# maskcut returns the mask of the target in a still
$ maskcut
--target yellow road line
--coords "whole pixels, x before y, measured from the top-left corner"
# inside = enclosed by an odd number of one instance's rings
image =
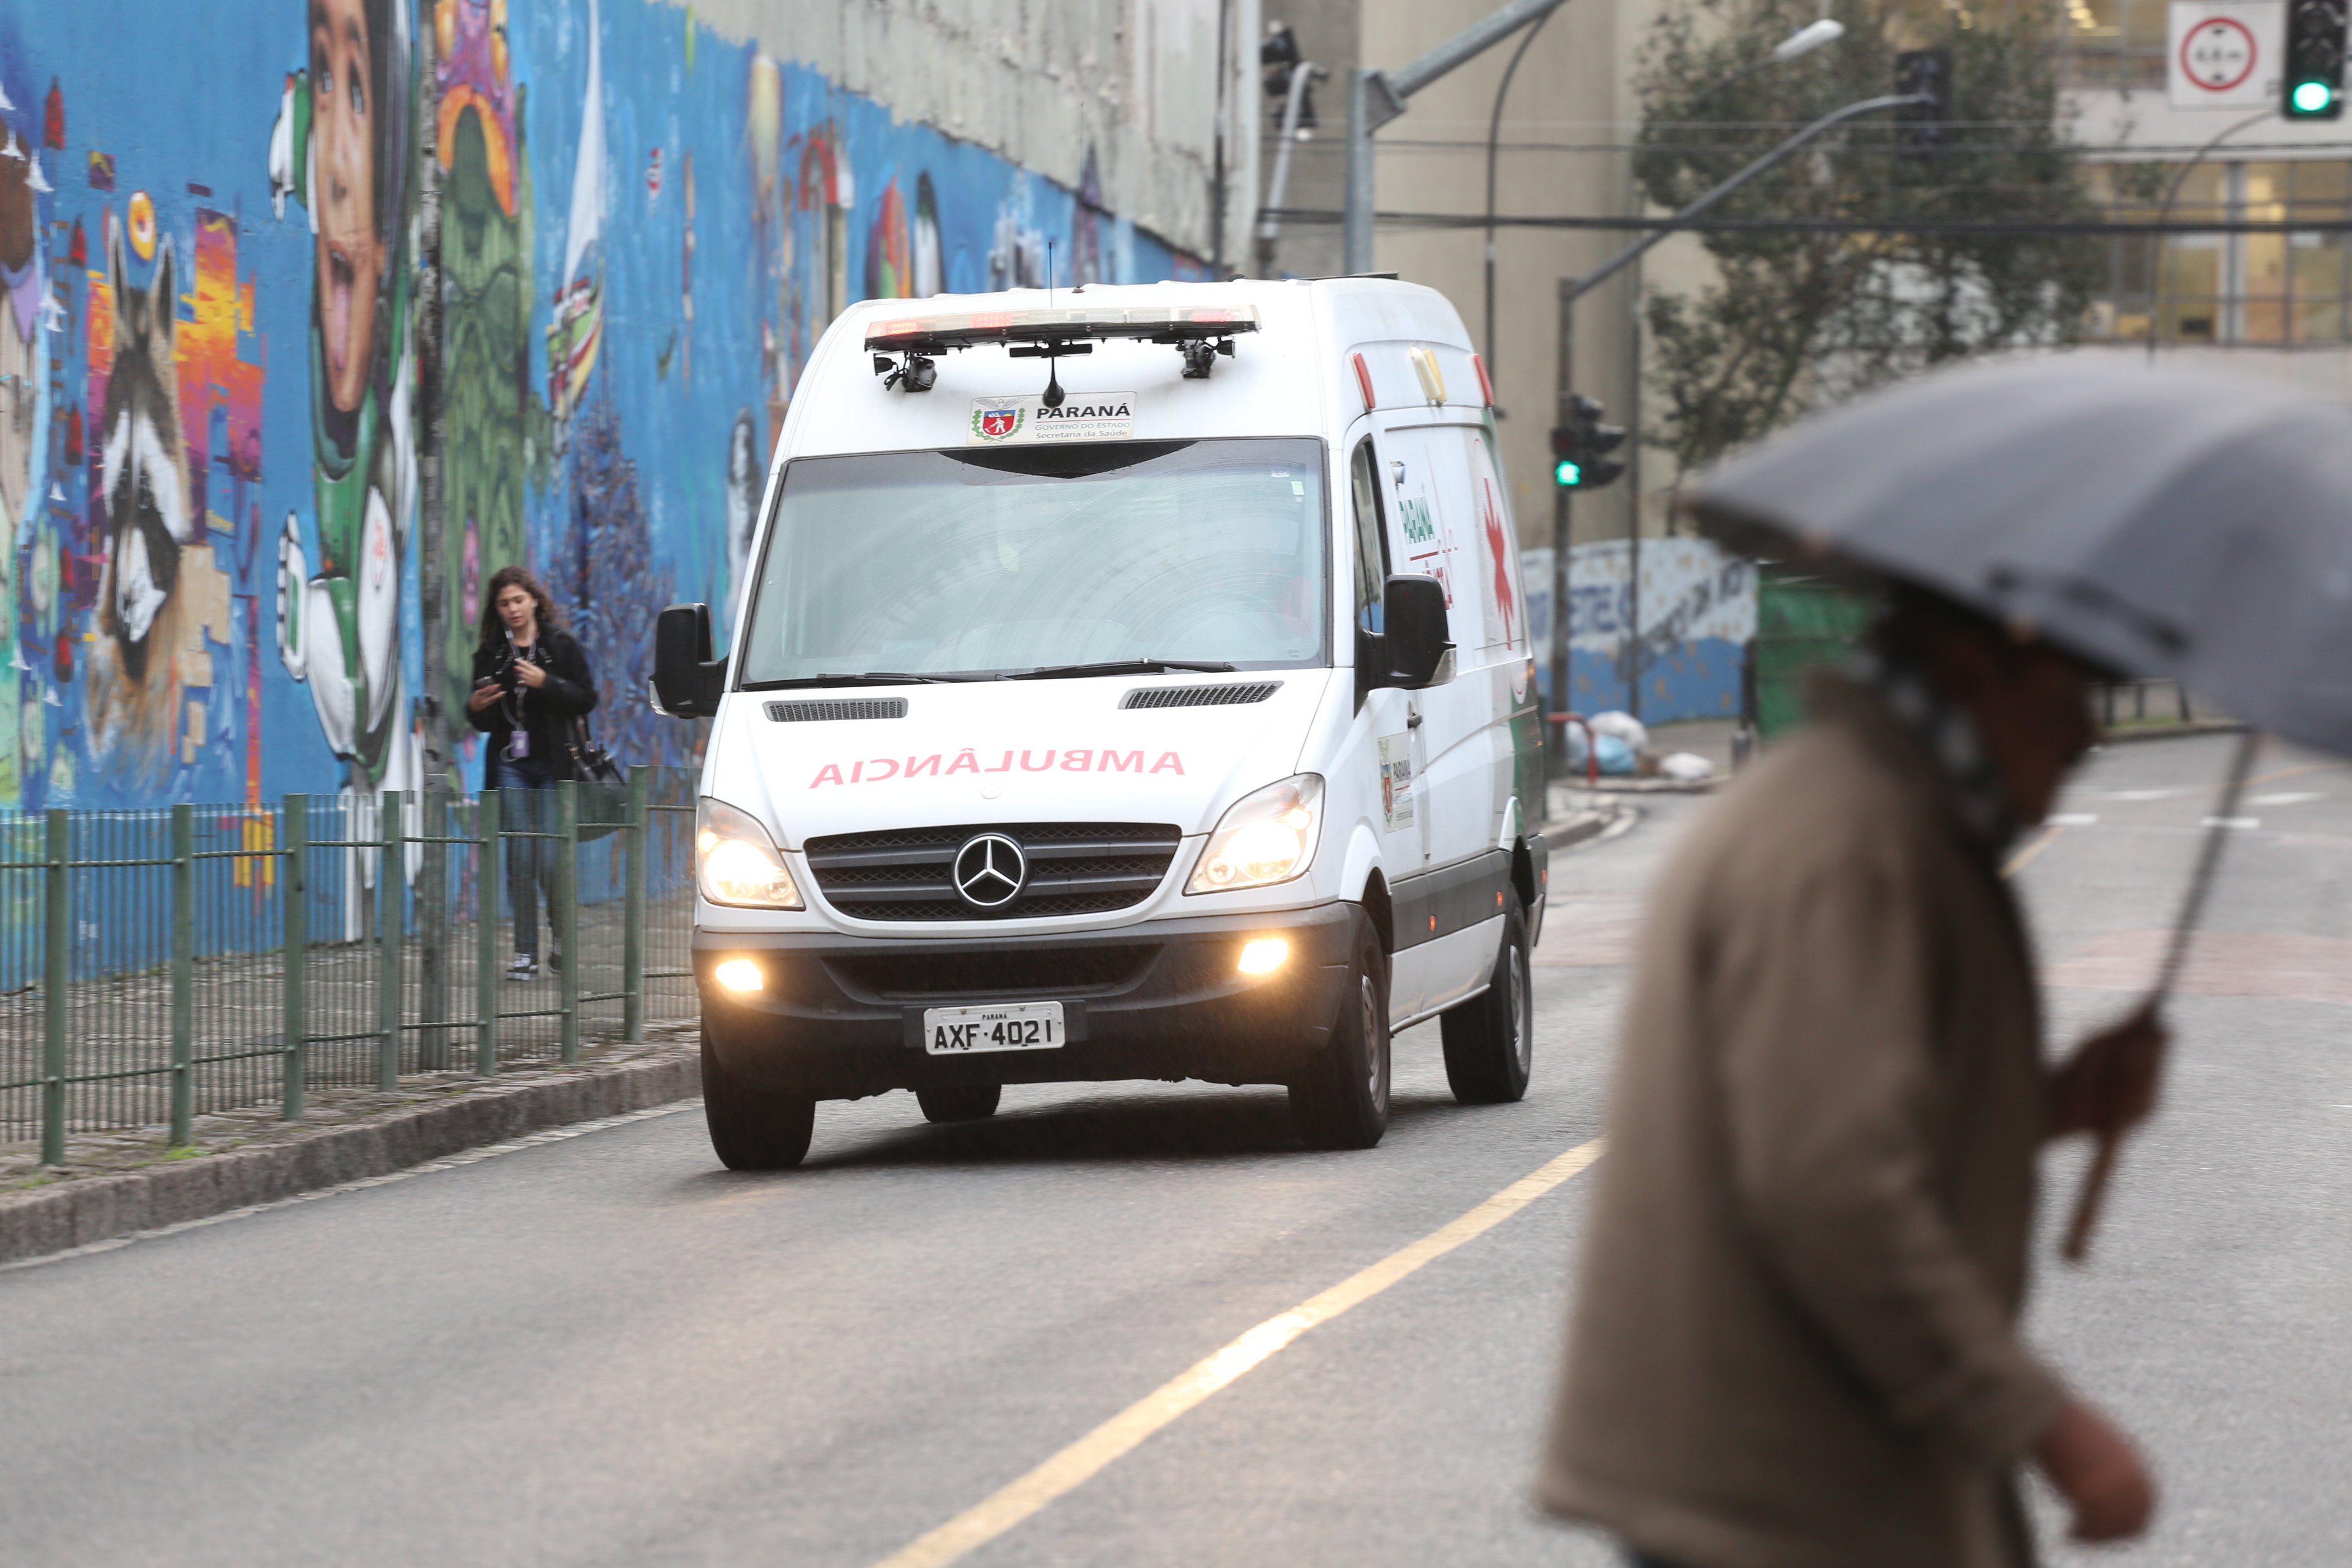
[[[1394,1285],[1423,1266],[1496,1226],[1589,1167],[1603,1152],[1598,1138],[1562,1154],[1440,1228],[1288,1311],[1263,1322],[993,1494],[876,1564],[874,1568],[941,1568],[1011,1530],[1080,1485],[1189,1411],[1267,1360],[1300,1336]]]
[[[2252,787],[2317,771],[2336,769],[2347,766],[2342,761],[2325,761],[2291,766],[2257,775],[2245,780],[2245,787]]]
[[[2014,853],[2001,868],[2002,877],[2012,877],[2036,858],[2066,831],[2063,824],[2053,824],[2047,827],[2041,837]]]

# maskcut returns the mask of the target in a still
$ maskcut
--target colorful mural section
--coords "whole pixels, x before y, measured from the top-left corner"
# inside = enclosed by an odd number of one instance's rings
[[[1622,539],[1575,546],[1571,552],[1570,710],[1586,714],[1633,709],[1648,724],[1738,716],[1741,672],[1756,633],[1757,583],[1754,564],[1698,538],[1643,539],[1637,578],[1633,546]],[[1522,552],[1522,566],[1540,685],[1549,703],[1553,551],[1546,549]],[[1638,665],[1639,698],[1629,685]]]
[[[119,0],[59,6],[0,0],[0,810],[238,800],[414,788],[436,760],[477,773],[460,709],[488,576],[518,559],[541,573],[585,643],[604,695],[598,735],[626,762],[679,762],[691,732],[645,711],[650,619],[674,598],[731,604],[770,450],[817,336],[850,301],[1045,282],[1050,242],[1061,283],[1199,275],[1199,265],[1102,206],[1092,155],[1070,190],[695,24],[690,11],[649,0],[277,0],[236,14]],[[425,657],[422,583],[443,583],[445,637]],[[442,506],[426,515],[419,457],[438,440]],[[438,302],[438,419],[419,392]],[[438,189],[437,297],[425,225],[427,188]]]

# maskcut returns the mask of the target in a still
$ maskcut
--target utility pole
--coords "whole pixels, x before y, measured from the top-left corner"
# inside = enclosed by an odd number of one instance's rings
[[[1347,137],[1348,145],[1343,267],[1349,273],[1370,272],[1374,263],[1374,209],[1376,187],[1372,135],[1379,128],[1405,112],[1407,99],[1522,28],[1547,16],[1566,0],[1515,0],[1392,74],[1374,69],[1359,68],[1350,73]]]
[[[1255,241],[1255,271],[1259,277],[1273,277],[1280,222],[1278,214],[1284,205],[1293,151],[1297,140],[1304,102],[1314,80],[1328,77],[1328,69],[1310,61],[1301,60],[1292,68],[1276,153],[1268,191]]]
[[[1550,713],[1570,713],[1570,614],[1572,527],[1570,486],[1554,483],[1552,602],[1550,664]],[[1558,287],[1557,371],[1555,427],[1565,427],[1573,422],[1574,305],[1580,294],[1575,278],[1560,278]]]
[[[447,675],[446,641],[447,635],[444,465],[442,204],[439,182],[436,32],[430,26],[419,30],[419,263],[413,328],[416,336],[415,425],[417,463],[420,618],[424,642],[420,704],[423,723],[420,835],[428,840],[446,836],[450,776],[443,710]],[[420,1010],[435,1024],[447,1017],[447,846],[429,841],[423,845],[416,893],[417,926],[420,942]],[[447,1066],[447,1031],[434,1027],[420,1036],[419,1062],[428,1071]],[[484,875],[477,883],[488,890],[496,879]],[[397,875],[403,868],[392,864],[385,874]]]

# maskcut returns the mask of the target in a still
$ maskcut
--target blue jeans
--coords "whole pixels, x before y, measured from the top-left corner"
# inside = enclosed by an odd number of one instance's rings
[[[550,925],[553,926],[557,846],[543,838],[521,837],[506,840],[506,886],[513,920],[513,952],[536,958],[539,950],[538,909],[541,897],[546,898]],[[500,790],[501,833],[541,833],[554,831],[552,762],[534,756],[519,759],[494,755],[491,764],[492,787]]]

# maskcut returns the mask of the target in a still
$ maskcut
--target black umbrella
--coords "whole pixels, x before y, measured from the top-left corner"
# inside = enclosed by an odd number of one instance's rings
[[[1974,366],[1933,375],[1812,417],[1703,476],[1685,501],[1708,533],[1736,549],[1785,559],[1838,560],[1912,581],[2042,633],[2101,663],[2144,676],[2179,679],[2257,727],[2338,754],[2352,755],[2352,685],[2344,667],[2352,642],[2352,413],[2273,385],[2223,375],[2143,370],[2137,363],[2078,356]]]
[[[1706,532],[1734,549],[1923,585],[2117,670],[2180,681],[2249,723],[2147,1006],[2168,993],[2208,888],[2258,729],[2346,756],[2352,747],[2352,413],[2273,384],[2086,356],[2016,361],[1943,371],[1814,416],[1703,476],[1684,499]],[[2082,1256],[2116,1153],[2113,1138],[2103,1138],[2066,1243],[2069,1257]]]

